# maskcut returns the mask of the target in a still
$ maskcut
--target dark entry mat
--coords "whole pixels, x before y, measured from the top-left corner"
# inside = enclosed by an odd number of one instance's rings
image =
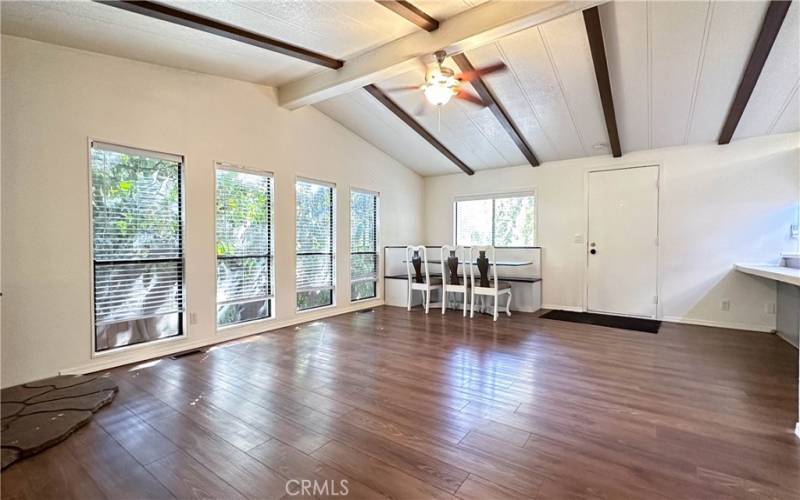
[[[600,326],[657,334],[661,325],[661,321],[647,319],[626,317],[591,313],[577,312],[558,310],[553,310],[541,316],[541,318]]]

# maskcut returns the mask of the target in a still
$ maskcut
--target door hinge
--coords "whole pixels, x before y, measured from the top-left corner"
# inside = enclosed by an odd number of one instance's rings
[[[653,298],[653,302],[654,304],[658,304],[658,296],[654,296]]]
[[[659,246],[659,239],[657,236],[655,239],[655,246]]]

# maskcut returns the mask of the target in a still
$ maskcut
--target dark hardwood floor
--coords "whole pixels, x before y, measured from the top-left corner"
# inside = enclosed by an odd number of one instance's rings
[[[292,498],[286,491],[298,492],[305,480],[317,481],[319,497],[338,498],[345,480],[349,498],[454,498],[486,500],[496,498],[800,498],[800,440],[793,433],[797,412],[797,351],[774,335],[665,324],[658,335],[559,322],[517,312],[512,317],[463,319],[457,311],[441,314],[385,307],[369,312],[342,315],[217,346],[208,353],[111,370],[121,389],[115,401],[66,442],[9,468],[0,476],[3,498]]]

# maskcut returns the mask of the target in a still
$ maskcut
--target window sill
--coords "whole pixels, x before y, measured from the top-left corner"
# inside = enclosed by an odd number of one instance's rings
[[[217,325],[215,331],[218,333],[222,332],[226,332],[254,325],[258,325],[267,323],[275,321],[276,317],[273,314],[272,316],[255,320],[248,321],[236,323],[228,325],[222,326]]]
[[[335,308],[337,306],[334,302],[333,304],[311,308],[301,310],[297,309],[296,308],[295,314],[300,315],[317,311],[331,309]]]
[[[177,336],[173,336],[146,342],[139,343],[131,345],[111,348],[101,351],[94,351],[91,356],[91,359],[112,356],[117,354],[129,352],[166,343],[184,340],[188,339],[188,335],[185,329],[183,334]]]
[[[367,302],[370,301],[379,300],[382,298],[378,295],[376,295],[377,296],[363,298],[354,300],[350,299],[350,304],[355,304]]]

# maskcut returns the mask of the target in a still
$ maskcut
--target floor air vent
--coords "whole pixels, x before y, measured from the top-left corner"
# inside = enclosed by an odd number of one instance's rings
[[[169,356],[169,358],[174,360],[182,358],[188,356],[196,354],[204,353],[205,351],[201,349],[192,349],[194,350],[189,350],[177,353]]]

